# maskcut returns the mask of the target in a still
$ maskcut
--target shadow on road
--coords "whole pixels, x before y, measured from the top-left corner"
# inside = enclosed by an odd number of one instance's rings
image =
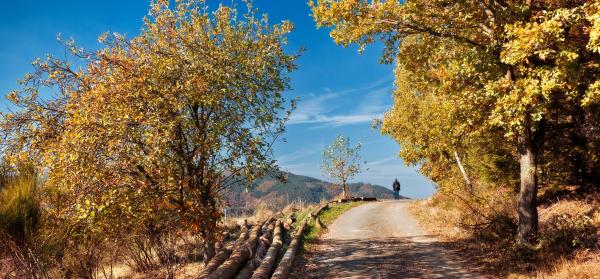
[[[429,236],[424,235],[412,237],[373,239],[354,239],[348,240],[330,239],[324,240],[317,244],[318,248],[306,255],[308,260],[304,260],[296,265],[299,269],[295,276],[297,278],[481,278],[461,268],[464,264],[448,253],[442,247],[438,242],[425,241]]]

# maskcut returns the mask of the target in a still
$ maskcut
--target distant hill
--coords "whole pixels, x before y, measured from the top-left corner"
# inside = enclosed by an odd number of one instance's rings
[[[227,195],[227,200],[230,207],[253,207],[262,202],[274,207],[282,207],[291,202],[299,200],[310,203],[316,203],[322,200],[330,200],[341,194],[342,190],[340,186],[314,178],[290,173],[285,173],[287,180],[286,184],[272,177],[267,177],[257,181],[246,191],[240,187],[236,189],[231,189]],[[382,186],[365,183],[353,183],[348,185],[353,196],[375,197],[379,199],[389,199],[393,198],[393,191]]]

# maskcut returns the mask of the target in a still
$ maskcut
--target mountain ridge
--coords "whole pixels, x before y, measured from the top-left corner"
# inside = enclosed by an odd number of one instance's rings
[[[317,203],[323,200],[331,200],[342,193],[341,186],[309,176],[294,174],[290,172],[283,172],[287,182],[280,181],[272,176],[268,176],[254,182],[247,190],[242,187],[237,187],[231,190],[228,194],[227,202],[229,207],[254,207],[262,203],[266,204],[270,207],[283,207],[293,201],[301,201],[309,203]],[[393,191],[383,186],[367,183],[357,182],[348,184],[351,195],[355,196],[374,197],[378,199],[389,199],[393,198]]]

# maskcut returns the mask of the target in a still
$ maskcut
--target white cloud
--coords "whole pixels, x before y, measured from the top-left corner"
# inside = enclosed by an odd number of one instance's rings
[[[287,123],[291,125],[296,124],[324,124],[326,123],[332,126],[338,126],[369,122],[376,118],[381,117],[381,115],[375,114],[353,114],[351,115],[330,115],[332,116],[324,115],[315,115],[310,117],[306,117],[302,119],[293,119]]]
[[[396,157],[387,157],[376,161],[368,162],[366,163],[367,167],[372,166],[377,166],[381,165],[385,163],[391,162],[399,159]]]
[[[304,159],[313,155],[319,152],[324,149],[325,144],[322,142],[320,142],[315,144],[303,147],[293,152],[280,156],[276,158],[279,164],[284,165],[296,162],[301,159]]]
[[[314,128],[321,128],[325,126],[339,126],[370,122],[374,119],[383,117],[383,112],[390,106],[384,102],[392,88],[389,84],[392,81],[388,79],[382,79],[362,88],[333,92],[328,88],[323,89],[326,93],[305,101],[301,101],[296,111],[294,111],[288,123],[289,125],[306,124],[323,124]],[[332,112],[341,106],[343,101],[337,98],[348,98],[347,94],[368,91],[360,96],[363,100],[354,103],[355,108],[344,108],[345,111],[356,111],[356,113],[350,114],[333,114]]]

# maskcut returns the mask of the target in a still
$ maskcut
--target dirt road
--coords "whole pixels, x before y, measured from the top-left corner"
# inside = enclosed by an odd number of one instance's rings
[[[408,201],[383,201],[368,204],[354,208],[339,217],[329,228],[321,243],[316,245],[314,250],[309,252],[298,277],[309,278],[483,278],[465,270],[459,257],[451,252],[444,249],[434,237],[427,234],[407,212]]]

